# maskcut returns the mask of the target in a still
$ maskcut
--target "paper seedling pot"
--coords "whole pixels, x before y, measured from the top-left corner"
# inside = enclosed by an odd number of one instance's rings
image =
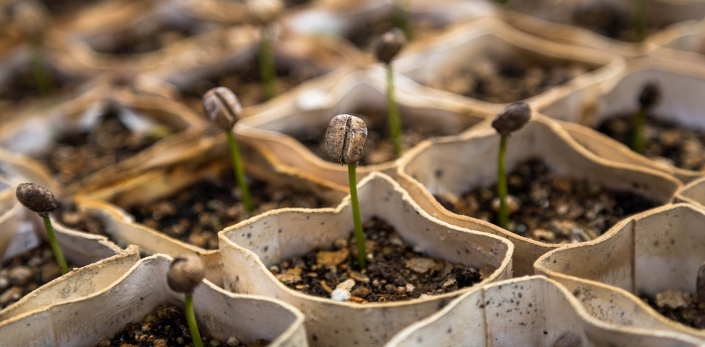
[[[647,51],[646,47],[640,48],[637,44],[613,39],[575,25],[567,24],[571,15],[575,10],[598,4],[608,4],[628,15],[634,12],[633,8],[634,3],[628,0],[621,0],[606,2],[595,0],[588,0],[584,1],[570,1],[557,3],[550,1],[535,1],[523,3],[517,2],[509,5],[506,20],[514,26],[525,32],[554,41],[575,45],[594,48],[618,54],[628,58],[638,57]],[[688,1],[650,0],[645,2],[647,25],[656,25],[664,27],[679,22],[690,20],[701,20],[705,14],[705,4],[697,1]],[[646,36],[648,41],[650,36]]]
[[[507,238],[514,243],[516,250],[513,260],[514,273],[518,276],[533,274],[533,263],[541,254],[561,246],[530,239],[478,219],[456,214],[444,208],[433,196],[448,192],[459,195],[475,187],[488,186],[496,182],[499,136],[493,128],[487,127],[441,141],[426,144],[407,157],[400,165],[397,177],[400,183],[420,207],[431,215],[451,224],[474,230],[492,233]],[[511,172],[518,162],[531,158],[541,158],[555,174],[573,179],[587,179],[606,188],[634,192],[663,204],[670,203],[681,183],[675,178],[660,172],[608,161],[597,157],[577,144],[558,124],[543,116],[534,114],[527,125],[512,135],[508,143],[506,162],[507,171]]]
[[[273,167],[297,176],[315,177],[324,182],[332,189],[338,191],[348,191],[348,179],[346,166],[320,158],[293,137],[297,133],[308,131],[313,127],[322,129],[321,139],[330,120],[338,114],[349,114],[359,110],[382,110],[386,115],[386,82],[383,69],[371,69],[352,72],[341,79],[328,79],[312,88],[276,100],[264,106],[250,117],[243,120],[236,125],[236,131],[243,141],[258,149],[269,164]],[[396,97],[402,123],[418,129],[434,129],[440,133],[449,135],[459,133],[485,120],[490,115],[468,107],[449,104],[440,99],[426,98],[422,91],[401,76],[395,76]],[[357,167],[357,178],[361,179],[370,172],[379,171],[394,176],[397,160]]]
[[[705,131],[705,119],[699,110],[705,103],[698,90],[705,87],[705,69],[686,64],[673,64],[672,61],[652,57],[629,62],[625,71],[604,83],[602,92],[598,93],[592,101],[578,105],[570,96],[539,109],[540,112],[550,117],[596,128],[605,119],[636,110],[636,99],[645,83],[656,80],[662,88],[662,101],[650,112],[655,118],[673,122],[682,127]],[[634,153],[627,147],[614,140],[609,140],[609,146],[592,146],[588,144],[595,135],[586,135],[584,131],[569,126],[571,134],[576,134],[575,139],[600,157],[620,162],[643,165],[653,169],[669,172],[684,182],[700,177],[704,171],[686,170],[646,158]]]
[[[557,282],[541,276],[534,276],[518,279],[506,280],[475,289],[459,297],[438,312],[408,327],[395,336],[385,347],[439,346],[553,346],[699,346],[701,341],[671,332],[656,332],[623,328],[595,320],[581,306],[579,300]],[[556,343],[564,334],[574,336],[574,344],[566,345]]]
[[[133,93],[123,89],[106,88],[90,90],[75,99],[31,117],[16,120],[3,126],[0,132],[0,144],[3,158],[10,157],[2,163],[3,170],[22,176],[26,174],[40,179],[37,183],[46,185],[59,195],[70,194],[86,189],[94,189],[123,177],[168,164],[180,156],[180,152],[188,150],[196,144],[205,126],[204,121],[182,105],[157,97]],[[121,162],[106,166],[77,180],[69,180],[63,183],[52,177],[49,168],[30,156],[40,154],[51,149],[55,142],[55,138],[61,134],[73,131],[78,132],[93,128],[98,124],[99,116],[111,105],[119,110],[122,121],[132,132],[148,132],[160,126],[167,126],[172,133],[158,140],[154,144]]]
[[[470,289],[401,302],[358,304],[305,295],[287,288],[267,269],[281,261],[314,249],[330,247],[335,239],[346,237],[353,228],[350,203],[347,197],[336,209],[282,209],[268,212],[223,230],[219,235],[225,288],[234,292],[263,295],[280,299],[300,309],[307,316],[306,327],[311,344],[319,346],[380,346],[405,326],[436,311],[450,300]],[[514,246],[506,240],[495,236],[455,227],[433,219],[416,205],[399,185],[386,175],[379,173],[372,173],[358,184],[362,221],[377,215],[394,226],[400,237],[431,256],[480,268],[488,264],[497,269],[475,287],[512,276],[510,261]]]
[[[705,48],[705,38],[703,35],[703,31],[705,23],[702,20],[698,21],[693,20],[675,24],[651,37],[649,43],[653,46],[650,55],[680,63],[691,62],[697,65],[705,63],[705,58],[703,55]]]
[[[705,209],[705,178],[700,178],[692,181],[681,188],[676,195],[676,201],[681,202],[688,203],[697,206],[697,207]]]
[[[653,297],[659,292],[669,289],[695,292],[696,273],[702,262],[703,248],[705,244],[701,227],[705,219],[705,211],[688,204],[675,204],[653,209],[630,217],[614,226],[601,239],[552,251],[539,258],[535,264],[537,274],[543,274],[567,286],[580,300],[590,314],[601,320],[629,327],[673,331],[705,340],[705,332],[679,324],[660,315],[637,296],[643,294]],[[613,311],[605,312],[604,307],[616,307]]]
[[[139,322],[160,303],[165,302],[183,308],[183,296],[172,291],[167,287],[166,275],[171,259],[163,255],[155,255],[139,261],[113,284],[87,297],[66,302],[16,317],[0,323],[0,335],[4,336],[4,341],[16,346],[95,346],[101,341],[112,336],[130,322]],[[196,319],[203,334],[225,341],[231,336],[248,343],[261,338],[271,341],[270,346],[307,346],[303,323],[303,315],[288,305],[274,300],[261,297],[234,294],[223,291],[208,281],[204,281],[196,289],[193,294]]]
[[[524,61],[539,66],[549,66],[568,63],[585,65],[591,71],[580,75],[567,82],[524,100],[536,109],[553,100],[576,90],[586,93],[599,82],[617,74],[623,69],[623,59],[616,55],[591,49],[555,43],[525,34],[496,19],[488,18],[465,24],[455,26],[442,34],[424,39],[409,48],[404,55],[395,61],[395,70],[423,86],[422,93],[446,99],[455,103],[466,104],[495,114],[507,105],[488,102],[454,93],[429,87],[444,70],[450,70],[449,66],[462,67],[475,59],[508,60]]]

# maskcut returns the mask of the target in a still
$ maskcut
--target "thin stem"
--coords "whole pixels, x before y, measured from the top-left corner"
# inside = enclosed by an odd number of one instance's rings
[[[275,84],[276,76],[275,65],[273,53],[273,46],[270,26],[266,25],[262,27],[262,30],[258,56],[259,62],[260,73],[265,94],[267,100],[274,98],[276,95],[276,88]]]
[[[365,236],[363,232],[357,191],[356,172],[356,163],[348,163],[348,171],[350,190],[351,201],[356,241],[357,245],[358,261],[361,269],[365,269],[367,265],[366,260]]]
[[[193,342],[194,347],[203,347],[203,343],[201,337],[196,321],[193,302],[193,294],[185,294],[185,314],[187,322]]]
[[[234,174],[240,190],[241,200],[245,208],[248,212],[252,212],[254,208],[252,201],[251,194],[245,178],[245,173],[243,165],[240,159],[238,144],[232,131],[226,131],[233,163]]]
[[[644,149],[643,127],[644,127],[645,110],[641,107],[634,116],[631,137],[631,146],[632,150],[638,153],[643,153]]]
[[[396,158],[400,157],[403,151],[401,139],[401,123],[397,104],[395,100],[393,73],[392,65],[387,63],[387,93],[388,119],[390,135],[392,141],[394,153]]]
[[[42,54],[43,52],[41,44],[41,38],[37,37],[29,40],[29,46],[31,57],[33,73],[39,91],[41,95],[48,95],[54,88],[54,84],[49,69],[44,60]]]
[[[414,32],[411,21],[411,16],[408,5],[408,0],[396,0],[395,3],[396,10],[395,13],[395,23],[397,27],[401,29],[404,33],[408,41],[412,41]]]
[[[51,221],[49,217],[43,217],[45,228],[48,236],[49,242],[58,265],[62,274],[62,275],[69,272],[68,266],[61,249],[55,234]]]
[[[634,0],[634,16],[633,21],[634,31],[636,42],[640,44],[644,41],[646,34],[646,0]]]
[[[502,228],[506,228],[508,223],[507,196],[507,183],[505,165],[505,158],[507,143],[507,136],[501,135],[500,138],[500,145],[498,159],[498,171],[497,194],[500,202],[498,214],[498,226]]]

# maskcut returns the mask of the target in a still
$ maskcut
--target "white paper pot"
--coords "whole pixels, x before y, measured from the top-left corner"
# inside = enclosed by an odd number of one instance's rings
[[[526,61],[533,66],[553,66],[566,63],[583,65],[591,70],[567,82],[524,100],[536,109],[574,91],[588,94],[598,83],[619,73],[623,68],[623,59],[616,55],[591,49],[555,43],[525,34],[496,19],[488,18],[453,27],[443,34],[424,39],[410,47],[394,63],[396,71],[423,86],[422,93],[445,99],[456,103],[465,104],[494,113],[499,111],[507,104],[499,104],[475,99],[447,91],[428,87],[441,75],[441,71],[452,70],[449,66],[461,67],[478,58],[497,60],[502,58]]]
[[[632,58],[642,55],[648,46],[640,47],[636,44],[609,38],[592,31],[573,25],[567,24],[573,11],[585,6],[602,3],[610,5],[628,14],[634,13],[634,2],[628,0],[608,1],[595,0],[565,1],[560,2],[539,0],[538,1],[522,2],[516,1],[508,6],[511,11],[506,12],[506,20],[518,28],[528,33],[554,41],[575,45],[594,48]],[[661,26],[670,25],[681,21],[702,19],[705,14],[705,4],[699,1],[683,0],[650,0],[645,2],[647,27],[650,23]]]
[[[617,224],[600,239],[578,245],[552,251],[539,258],[535,264],[536,271],[567,285],[583,303],[588,311],[597,318],[614,324],[654,330],[668,330],[695,337],[705,341],[705,332],[679,324],[660,315],[637,296],[644,294],[651,297],[667,289],[680,290],[694,293],[697,270],[703,261],[702,256],[705,243],[701,227],[705,217],[704,211],[687,204],[676,204],[653,209],[633,216]],[[586,284],[593,285],[597,282],[603,284],[602,289],[596,290],[575,291]],[[606,305],[614,305],[619,308],[609,313],[603,312]]]
[[[471,291],[456,299],[440,311],[404,329],[389,342],[385,347],[441,346],[586,346],[700,346],[700,341],[670,332],[636,331],[602,323],[591,317],[581,306],[580,301],[558,283],[542,276],[535,276],[498,282]],[[571,334],[581,342],[568,345],[556,343],[565,334]]]
[[[85,189],[94,189],[122,177],[165,165],[175,160],[182,152],[194,147],[205,126],[204,121],[182,105],[165,99],[133,93],[126,90],[103,87],[99,87],[85,93],[78,98],[27,118],[18,119],[4,126],[0,131],[0,143],[3,160],[0,165],[4,171],[29,178],[38,178],[37,183],[48,186],[59,195],[73,193]],[[168,126],[174,133],[158,140],[148,148],[121,162],[104,167],[80,179],[68,182],[64,185],[54,179],[48,168],[29,156],[50,150],[54,143],[52,137],[67,131],[79,131],[94,126],[96,118],[111,104],[116,105],[122,112],[126,120],[136,121],[132,131],[144,131],[158,125]]]
[[[662,100],[651,113],[656,118],[673,122],[682,127],[705,131],[705,120],[700,111],[705,106],[705,102],[698,91],[705,86],[705,69],[687,64],[674,64],[670,61],[652,57],[631,61],[623,73],[605,82],[602,92],[596,94],[594,100],[579,105],[571,97],[563,98],[538,110],[550,117],[580,124],[595,128],[608,118],[632,112],[636,109],[638,96],[645,83],[655,81],[661,86]],[[634,164],[646,165],[647,167],[671,173],[684,182],[700,177],[705,171],[686,170],[649,159],[650,164],[642,157],[616,141],[611,141],[611,145],[598,148],[588,146],[585,135],[577,134],[576,140],[598,155],[607,159]]]
[[[380,346],[403,327],[436,311],[454,297],[471,289],[400,302],[358,304],[305,295],[287,288],[267,268],[281,261],[316,249],[330,247],[335,239],[347,237],[353,227],[350,203],[348,198],[335,209],[284,209],[272,211],[225,229],[219,233],[225,288],[235,292],[264,295],[278,298],[300,309],[307,316],[306,327],[310,343],[319,346]],[[479,269],[489,264],[497,269],[475,287],[512,276],[510,261],[513,250],[511,243],[498,237],[452,226],[434,219],[419,208],[392,179],[382,173],[372,173],[358,184],[362,221],[377,215],[394,226],[401,238],[433,257],[440,257],[448,261],[472,266]]]
[[[279,99],[264,106],[236,125],[235,131],[241,136],[243,141],[257,148],[272,167],[311,179],[315,177],[324,182],[332,189],[338,191],[347,191],[348,179],[346,167],[320,158],[290,135],[314,127],[325,129],[332,118],[339,114],[347,114],[360,109],[368,109],[386,111],[386,80],[382,69],[358,70],[341,78],[327,79],[313,87]],[[422,90],[398,74],[395,78],[395,91],[402,124],[410,124],[418,129],[436,129],[439,133],[449,135],[459,133],[476,125],[485,120],[490,115],[466,106],[451,105],[440,99],[426,98]],[[397,160],[371,165],[359,166],[357,170],[359,180],[372,171],[380,171],[393,176],[396,170]]]
[[[459,196],[474,187],[489,186],[496,182],[499,135],[490,126],[452,138],[422,146],[401,163],[398,172],[398,180],[420,207],[433,216],[451,224],[474,230],[488,232],[508,238],[516,245],[516,252],[513,260],[514,273],[519,276],[533,274],[533,262],[542,254],[561,245],[540,242],[524,237],[484,221],[451,212],[438,203],[434,196],[448,192]],[[663,173],[608,161],[597,157],[580,146],[557,124],[549,119],[535,114],[526,126],[511,135],[506,154],[506,170],[510,173],[519,162],[532,158],[542,159],[554,174],[577,180],[587,179],[607,188],[637,193],[660,203],[669,203],[680,186],[679,181]]]
[[[73,300],[19,316],[0,323],[0,334],[5,342],[15,346],[94,346],[118,332],[129,322],[139,322],[160,303],[166,302],[183,308],[183,296],[170,290],[167,285],[166,276],[171,259],[162,255],[155,255],[141,260],[116,282],[88,297]],[[228,293],[205,281],[196,288],[193,295],[196,319],[201,333],[224,341],[233,336],[246,343],[261,338],[271,341],[270,346],[307,346],[302,314],[285,304],[265,298]]]
[[[692,204],[700,208],[705,209],[705,177],[703,177],[692,181],[681,188],[676,195],[676,201],[688,203]]]
[[[665,59],[671,60],[676,64],[681,64],[685,62],[691,62],[696,65],[702,65],[705,61],[704,51],[705,47],[703,32],[705,24],[702,20],[698,21],[693,20],[679,23],[671,26],[667,29],[660,32],[652,36],[649,42],[653,47],[650,54]]]

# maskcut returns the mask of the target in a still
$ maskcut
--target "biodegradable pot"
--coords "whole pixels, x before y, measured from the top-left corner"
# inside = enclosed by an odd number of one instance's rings
[[[575,45],[594,48],[608,52],[612,52],[628,58],[634,58],[643,54],[648,50],[646,46],[641,47],[637,44],[610,38],[570,23],[572,15],[574,11],[594,5],[605,4],[610,5],[626,16],[627,25],[632,25],[629,16],[636,11],[633,8],[634,2],[629,0],[607,1],[598,0],[566,1],[559,2],[543,0],[522,2],[514,2],[508,6],[510,10],[505,13],[508,22],[525,32],[554,41]],[[647,29],[649,25],[657,26],[662,28],[675,23],[688,20],[701,20],[705,14],[705,4],[699,1],[683,0],[649,0],[645,2]]]
[[[655,58],[648,58],[631,61],[624,72],[604,83],[602,92],[597,94],[591,102],[579,104],[570,96],[556,101],[549,105],[539,108],[540,112],[550,117],[584,125],[594,128],[609,118],[636,111],[637,105],[637,98],[645,83],[656,81],[661,86],[662,100],[650,113],[655,118],[675,123],[681,127],[705,131],[705,119],[699,111],[705,104],[698,90],[705,86],[705,69],[686,64],[675,64],[671,61]],[[705,170],[697,171],[678,168],[670,164],[645,158],[633,152],[627,147],[613,140],[608,146],[589,146],[590,135],[586,136],[584,131],[571,130],[571,134],[575,133],[575,139],[597,155],[614,161],[644,165],[650,168],[671,173],[685,183],[702,175]]]
[[[654,209],[635,215],[614,226],[602,239],[553,251],[539,258],[535,264],[536,272],[566,283],[572,288],[577,288],[582,283],[600,282],[612,287],[618,294],[612,294],[606,290],[598,291],[576,292],[578,297],[583,300],[589,312],[600,319],[613,323],[650,329],[669,330],[705,339],[705,332],[688,327],[663,317],[641,300],[637,295],[647,295],[653,298],[659,292],[670,289],[695,293],[697,272],[702,262],[704,240],[701,228],[705,215],[705,211],[686,204],[675,204]],[[605,314],[600,311],[614,301],[622,311]],[[632,319],[621,316],[625,312],[630,315]]]
[[[326,79],[312,88],[281,98],[264,106],[236,125],[235,130],[241,136],[243,141],[258,149],[271,166],[298,176],[310,178],[315,177],[335,191],[348,191],[347,168],[339,164],[320,158],[293,137],[297,133],[306,132],[313,128],[325,129],[332,118],[339,114],[349,114],[361,109],[379,110],[386,115],[386,82],[383,69],[371,69],[352,72],[341,79]],[[466,106],[449,105],[440,99],[426,98],[420,89],[413,86],[402,76],[395,76],[395,91],[402,124],[408,124],[411,128],[433,130],[441,134],[450,135],[459,133],[480,123],[490,115]],[[358,181],[372,171],[380,171],[394,176],[398,160],[394,160],[372,165],[358,166]]]
[[[225,229],[219,233],[225,288],[234,292],[264,295],[277,298],[289,303],[303,311],[307,318],[306,327],[311,344],[319,346],[380,346],[403,327],[438,310],[451,299],[471,289],[467,288],[456,292],[437,295],[402,302],[358,304],[305,295],[290,289],[276,279],[267,268],[284,260],[316,249],[329,247],[335,239],[347,237],[353,227],[350,202],[348,198],[335,209],[281,209],[266,213]],[[432,218],[417,206],[397,183],[383,173],[372,173],[358,184],[362,221],[377,216],[386,220],[408,244],[418,247],[429,255],[480,269],[487,265],[497,269],[476,286],[511,277],[511,260],[513,245],[506,240],[498,237],[452,226]]]
[[[4,126],[0,131],[0,143],[3,160],[2,169],[18,175],[29,175],[42,178],[37,183],[46,185],[59,195],[71,194],[84,189],[94,189],[119,178],[169,164],[179,156],[181,151],[189,150],[198,142],[198,138],[205,128],[204,120],[194,114],[182,105],[162,98],[137,94],[125,90],[106,87],[98,87],[73,100],[62,104],[54,108],[28,118],[18,119]],[[50,151],[55,142],[54,138],[64,133],[85,131],[98,125],[99,115],[109,107],[117,108],[121,121],[133,132],[148,132],[160,126],[168,127],[173,133],[157,140],[153,145],[122,161],[99,169],[80,178],[62,182],[52,177],[50,169],[31,156]]]
[[[533,276],[497,282],[471,291],[456,299],[440,311],[404,329],[389,342],[385,347],[442,346],[595,346],[701,346],[701,341],[671,332],[636,331],[602,323],[591,317],[581,306],[580,301],[558,283],[542,276]],[[569,345],[556,343],[565,334],[570,334],[579,340]]]
[[[680,202],[689,203],[701,208],[705,209],[705,182],[705,177],[701,177],[703,178],[696,179],[687,184],[680,189],[676,195],[676,200]]]
[[[540,255],[561,245],[541,242],[524,237],[485,221],[450,212],[433,197],[447,192],[459,195],[475,187],[488,186],[496,182],[499,136],[493,128],[487,127],[463,134],[457,137],[422,146],[400,164],[397,179],[419,206],[431,215],[451,224],[503,236],[512,241],[516,247],[513,266],[515,275],[519,276],[533,274],[532,264]],[[637,167],[611,162],[597,157],[580,146],[556,123],[540,115],[534,115],[527,125],[510,137],[506,154],[506,168],[509,173],[519,162],[532,158],[542,159],[555,174],[577,180],[587,179],[607,188],[638,193],[661,203],[669,203],[680,186],[680,181],[663,173]]]
[[[703,30],[705,30],[705,22],[701,21],[687,21],[673,25],[666,29],[652,36],[649,43],[653,46],[650,55],[673,61],[674,63],[681,64],[685,62],[691,62],[697,65],[702,65],[705,61],[705,56],[702,54],[705,53],[705,41],[703,35]]]
[[[421,93],[435,96],[456,103],[464,104],[494,113],[500,111],[506,104],[493,103],[430,87],[442,76],[444,71],[453,71],[478,59],[496,61],[510,61],[526,62],[528,66],[549,67],[559,65],[582,65],[589,71],[578,76],[561,85],[549,89],[524,100],[536,109],[574,91],[579,91],[587,94],[601,82],[619,73],[623,68],[623,59],[616,55],[582,47],[569,46],[548,41],[525,34],[493,18],[488,18],[457,26],[440,35],[424,39],[409,48],[395,63],[396,71],[423,86]]]
[[[167,285],[166,276],[171,259],[161,254],[139,260],[124,276],[113,284],[85,298],[72,300],[19,316],[0,323],[0,334],[13,345],[21,346],[95,346],[103,340],[111,337],[128,323],[140,321],[160,303],[165,302],[183,308],[183,296],[170,290]],[[224,341],[233,336],[246,343],[261,338],[271,341],[270,346],[307,346],[303,324],[304,316],[288,305],[271,299],[228,293],[218,288],[208,281],[203,281],[193,293],[195,313],[201,333]]]

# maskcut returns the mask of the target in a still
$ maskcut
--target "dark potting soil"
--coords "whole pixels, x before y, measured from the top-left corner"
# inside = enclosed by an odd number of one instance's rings
[[[453,264],[441,259],[435,259],[417,251],[398,236],[394,228],[382,219],[375,217],[363,223],[363,229],[366,236],[367,253],[373,255],[366,270],[359,271],[354,232],[346,239],[339,239],[334,242],[334,250],[315,250],[298,257],[283,261],[277,265],[270,267],[270,271],[283,283],[290,288],[309,295],[330,298],[333,290],[339,285],[347,286],[352,296],[349,301],[357,303],[402,301],[417,298],[423,295],[433,295],[451,292],[474,285],[493,273],[495,269],[489,266],[481,270],[459,264]]]
[[[585,241],[596,238],[619,221],[630,215],[655,207],[657,203],[645,197],[626,191],[617,191],[603,187],[597,183],[584,180],[579,181],[554,175],[542,161],[537,159],[530,159],[518,164],[517,168],[507,175],[508,191],[515,199],[508,199],[508,206],[510,210],[508,229],[522,236],[548,243],[572,243]],[[459,197],[449,193],[435,197],[443,206],[452,212],[488,221],[496,224],[496,209],[496,184],[491,187],[475,188]]]
[[[53,15],[66,13],[78,10],[79,9],[87,7],[91,5],[106,1],[108,0],[42,0],[42,2],[49,10]]]
[[[578,62],[556,62],[548,66],[530,65],[518,55],[514,57],[492,58],[477,59],[468,64],[458,66],[453,64],[439,71],[437,78],[428,82],[428,86],[488,102],[495,103],[505,103],[518,101],[532,97],[569,81],[592,70],[592,68]]]
[[[131,157],[154,144],[163,134],[157,134],[133,133],[122,123],[117,115],[116,111],[111,110],[105,113],[95,127],[89,131],[72,133],[61,133],[54,141],[53,149],[34,157],[47,166],[57,180],[65,185],[75,182],[103,168],[120,162]],[[170,131],[167,127],[163,131]]]
[[[132,55],[148,53],[161,49],[177,41],[203,33],[213,28],[213,26],[182,23],[163,23],[154,25],[157,27],[137,31],[136,29],[120,34],[115,40],[109,44],[101,45],[92,45],[97,52],[109,54],[122,55]]]
[[[384,33],[396,27],[400,27],[402,13],[397,10],[393,13],[381,18],[374,16],[363,18],[360,22],[354,29],[349,31],[344,37],[360,49],[364,51],[370,51],[375,40]],[[421,34],[428,33],[440,29],[445,25],[435,20],[429,16],[426,17],[414,16],[411,22],[412,34],[417,37]]]
[[[106,231],[105,225],[100,218],[86,211],[79,210],[75,204],[70,202],[65,202],[58,205],[57,209],[51,212],[52,222],[58,223],[68,228],[93,234],[111,237]]]
[[[153,312],[145,316],[141,322],[128,323],[123,330],[117,333],[109,340],[103,340],[96,347],[160,347],[183,346],[193,346],[191,334],[187,324],[183,310],[171,305],[163,304],[157,306]],[[226,341],[221,341],[208,337],[201,331],[203,346],[225,346],[248,347],[262,347],[268,345],[268,341],[260,339],[250,344],[241,343],[236,337],[231,337]]]
[[[206,249],[218,249],[218,232],[228,226],[233,225],[250,217],[276,208],[293,207],[316,208],[327,206],[324,202],[313,194],[294,191],[290,188],[271,185],[259,180],[250,180],[249,184],[255,209],[251,215],[246,212],[240,201],[240,194],[231,169],[227,169],[218,177],[207,177],[174,194],[170,197],[130,207],[128,211],[134,216],[137,222],[142,223],[167,235]]]
[[[19,300],[30,292],[51,281],[59,277],[61,273],[59,266],[57,264],[52,251],[48,243],[43,243],[37,248],[30,251],[26,252],[3,263],[0,269],[0,310]],[[71,263],[68,268],[72,268]]]
[[[646,295],[640,295],[641,299],[661,314],[666,317],[672,320],[697,329],[705,329],[705,303],[701,303],[696,301],[693,294],[679,291],[668,290],[658,294],[655,299]]]
[[[187,98],[186,102],[192,109],[202,110],[202,96],[209,90],[215,87],[221,86],[229,88],[238,98],[243,107],[253,106],[267,101],[260,74],[258,59],[256,56],[250,60],[231,67],[224,71],[220,71],[215,75],[209,76],[191,83],[180,92]],[[277,95],[287,91],[306,81],[325,74],[325,72],[306,62],[296,62],[296,67],[278,62],[275,57],[275,65],[277,78],[275,83]]]
[[[644,156],[651,158],[665,158],[673,165],[681,169],[701,171],[705,169],[705,132],[682,127],[675,123],[661,120],[647,115],[643,131],[644,137]],[[631,125],[632,115],[621,115],[608,118],[598,126],[597,130],[629,147],[631,139]]]
[[[16,106],[25,101],[42,97],[53,93],[58,90],[66,88],[77,82],[61,76],[53,70],[49,69],[50,74],[53,86],[52,90],[45,94],[40,88],[33,72],[32,65],[29,63],[17,69],[7,83],[0,83],[0,105],[12,106]],[[0,114],[0,119],[3,118]]]
[[[634,31],[633,20],[628,12],[619,9],[604,3],[595,3],[578,9],[572,13],[571,24],[582,27],[599,34],[614,39],[629,42],[635,42],[639,39]],[[663,27],[651,26],[647,19],[646,31],[646,35],[660,30]]]
[[[365,122],[368,130],[367,139],[364,146],[363,155],[359,163],[361,166],[378,164],[395,160],[392,142],[390,138],[388,123],[388,115],[386,110],[361,110],[350,114],[362,118]],[[301,132],[289,134],[305,146],[320,158],[328,161],[335,162],[328,154],[325,142],[325,135],[328,124],[318,127],[310,127]],[[454,133],[442,133],[423,127],[413,127],[402,121],[402,146],[404,150],[408,150],[423,140],[433,137],[452,135],[460,132],[465,129],[459,129]]]

